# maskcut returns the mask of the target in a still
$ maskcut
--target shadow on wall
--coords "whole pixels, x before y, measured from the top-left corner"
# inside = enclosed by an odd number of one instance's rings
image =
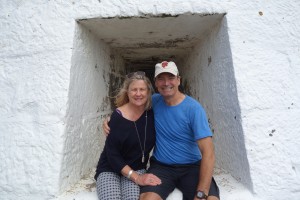
[[[208,33],[206,38],[199,44],[189,56],[187,60],[181,69],[182,83],[183,91],[199,100],[207,112],[208,117],[212,131],[213,131],[216,156],[216,166],[228,172],[251,191],[253,192],[253,187],[245,145],[241,114],[238,97],[231,50],[228,33],[226,16]]]

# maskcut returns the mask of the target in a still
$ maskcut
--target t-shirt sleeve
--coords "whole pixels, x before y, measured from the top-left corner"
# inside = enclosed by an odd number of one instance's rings
[[[203,138],[212,136],[212,133],[210,129],[209,124],[207,119],[205,110],[203,108],[200,104],[195,104],[191,109],[190,107],[191,116],[192,122],[191,120],[192,128],[194,133],[194,137],[195,141]]]

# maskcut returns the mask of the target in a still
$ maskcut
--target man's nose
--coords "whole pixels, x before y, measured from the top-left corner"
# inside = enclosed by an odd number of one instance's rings
[[[164,79],[163,82],[164,85],[168,85],[169,83],[169,79]]]

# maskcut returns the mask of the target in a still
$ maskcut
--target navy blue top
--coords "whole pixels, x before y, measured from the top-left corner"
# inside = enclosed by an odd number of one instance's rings
[[[155,137],[154,118],[152,110],[145,111],[139,119],[135,122],[137,127],[142,147],[144,149],[145,126],[147,118],[147,123],[145,155],[145,161],[146,162],[142,163],[142,153],[134,123],[134,122],[129,120],[125,118],[119,113],[115,110],[111,115],[111,119],[109,123],[110,129],[110,133],[106,139],[105,145],[97,166],[95,178],[97,180],[98,175],[102,172],[114,172],[120,174],[122,169],[127,165],[128,165],[134,170],[146,169],[146,167],[149,157],[151,151],[155,144]]]

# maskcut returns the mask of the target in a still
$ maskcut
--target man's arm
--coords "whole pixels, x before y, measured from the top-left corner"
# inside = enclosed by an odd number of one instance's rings
[[[105,118],[103,122],[102,127],[103,132],[107,137],[110,131],[110,128],[108,124],[108,123],[110,120],[110,116],[106,118]]]
[[[207,137],[197,141],[199,149],[200,149],[202,156],[202,158],[200,168],[199,180],[197,188],[197,192],[199,190],[204,192],[207,196],[209,191],[211,183],[214,168],[215,160],[214,147],[212,139],[212,137]]]

